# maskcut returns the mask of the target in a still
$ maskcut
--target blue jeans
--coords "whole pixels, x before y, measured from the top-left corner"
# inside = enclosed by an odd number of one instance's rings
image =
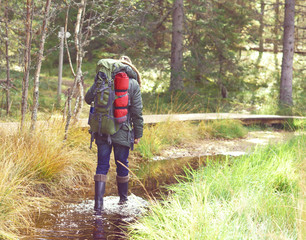
[[[129,147],[124,146],[116,144],[113,144],[109,145],[109,144],[105,142],[106,143],[101,143],[97,144],[98,154],[98,162],[96,170],[96,174],[102,174],[106,175],[108,173],[110,166],[109,162],[110,160],[110,155],[113,147],[114,151],[114,154],[115,158],[117,175],[121,177],[127,176],[129,172],[127,168],[128,166]],[[125,166],[123,166],[118,162],[120,162]]]

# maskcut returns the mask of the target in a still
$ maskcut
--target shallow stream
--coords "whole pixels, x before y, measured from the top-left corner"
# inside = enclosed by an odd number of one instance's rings
[[[97,216],[93,210],[94,202],[94,192],[91,188],[84,199],[84,196],[67,201],[62,204],[55,205],[51,213],[40,214],[37,219],[35,228],[33,233],[22,238],[27,240],[42,239],[48,239],[52,240],[63,239],[106,239],[110,240],[115,239],[127,239],[125,232],[127,223],[132,222],[144,212],[149,203],[149,199],[155,198],[160,198],[161,194],[167,194],[167,189],[163,186],[177,182],[175,175],[184,175],[184,171],[191,168],[196,169],[200,166],[205,164],[206,157],[188,158],[154,161],[147,163],[141,165],[137,172],[138,178],[132,176],[130,184],[130,194],[128,198],[128,204],[124,205],[118,205],[119,198],[116,193],[116,188],[115,183],[110,181],[107,186],[106,198],[104,196],[104,202],[105,210],[101,215]],[[221,158],[216,156],[213,158]]]
[[[129,187],[130,194],[128,204],[124,206],[118,206],[117,188],[115,181],[114,173],[110,174],[106,187],[106,193],[104,199],[105,210],[102,215],[96,216],[93,209],[94,203],[94,186],[91,187],[86,194],[82,194],[78,197],[70,200],[65,200],[63,204],[58,204],[54,206],[52,212],[40,214],[37,218],[35,229],[31,235],[25,235],[22,239],[30,240],[41,239],[39,240],[48,239],[52,240],[63,239],[96,239],[106,239],[110,240],[121,239],[128,239],[125,235],[126,225],[134,221],[145,211],[150,199],[159,199],[161,194],[168,194],[166,186],[170,184],[176,183],[179,178],[184,178],[186,169],[196,169],[204,165],[208,158],[217,161],[223,160],[226,156],[237,156],[249,151],[248,149],[257,145],[265,145],[271,142],[275,142],[284,141],[289,139],[295,134],[283,132],[253,132],[245,139],[226,141],[204,141],[198,144],[198,148],[193,148],[189,151],[196,155],[207,154],[210,156],[194,157],[180,157],[190,154],[188,149],[184,152],[175,149],[168,154],[176,159],[165,159],[159,158],[155,161],[145,162],[134,167],[133,172],[138,176],[132,175]]]

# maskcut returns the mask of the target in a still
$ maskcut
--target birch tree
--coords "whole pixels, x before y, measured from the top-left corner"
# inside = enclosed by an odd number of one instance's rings
[[[77,111],[81,112],[79,111],[83,108],[82,107],[84,96],[83,84],[82,80],[83,76],[81,66],[82,68],[82,63],[84,54],[82,44],[82,38],[81,29],[83,24],[84,18],[84,14],[86,6],[86,0],[82,0],[78,7],[77,19],[76,21],[74,35],[75,33],[75,37],[76,59],[76,71],[74,81],[72,88],[68,93],[67,103],[68,107],[68,111],[67,116],[65,130],[65,138],[66,140],[67,136],[72,115],[72,98],[75,93],[75,92],[78,87],[79,93],[80,95],[77,97],[75,110],[77,107],[81,108]],[[77,109],[75,112],[76,113]]]
[[[38,54],[37,64],[35,73],[34,78],[34,82],[33,103],[33,107],[31,121],[31,131],[35,130],[35,127],[37,119],[37,114],[39,102],[39,88],[40,74],[43,56],[46,36],[48,23],[50,8],[52,0],[46,0],[43,23],[42,26],[40,44]]]
[[[9,115],[10,109],[10,71],[10,67],[9,48],[9,28],[8,21],[9,23],[8,10],[8,2],[6,1],[5,9],[4,10],[5,14],[4,18],[5,24],[5,46],[6,64],[6,73],[7,77],[6,88],[6,114]]]
[[[292,81],[293,67],[294,45],[294,27],[295,5],[295,0],[286,0],[285,3],[284,29],[283,40],[283,50],[282,67],[281,71],[280,90],[280,104],[284,106],[293,106],[292,93]]]
[[[32,0],[27,0],[26,5],[26,12],[25,31],[26,35],[25,33],[26,38],[25,41],[24,62],[24,74],[22,84],[22,93],[21,114],[21,122],[20,129],[22,132],[24,124],[25,118],[25,117],[27,110],[28,90],[29,84],[29,77],[31,62],[31,50],[32,32],[32,28],[33,8],[33,4]]]
[[[172,24],[172,31],[171,54],[171,72],[170,91],[178,90],[182,90],[183,88],[183,79],[182,75],[183,61],[183,23],[184,19],[183,4],[183,0],[175,0],[174,5],[173,3]]]

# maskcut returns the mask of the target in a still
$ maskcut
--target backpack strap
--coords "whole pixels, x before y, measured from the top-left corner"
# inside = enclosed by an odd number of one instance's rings
[[[95,133],[93,132],[91,132],[91,136],[90,145],[90,149],[92,149],[92,144],[94,140],[94,137]]]

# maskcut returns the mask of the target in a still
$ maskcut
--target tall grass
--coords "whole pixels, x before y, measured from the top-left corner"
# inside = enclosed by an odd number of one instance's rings
[[[243,126],[240,121],[232,120],[222,120],[218,121],[214,121],[210,122],[202,121],[198,124],[194,124],[190,122],[169,122],[159,123],[155,125],[144,125],[144,133],[140,143],[136,146],[135,150],[145,159],[150,159],[155,155],[159,155],[162,150],[170,146],[177,146],[184,143],[188,142],[192,142],[196,141],[200,139],[206,139],[219,138],[228,139],[241,138],[246,136],[248,132],[247,128]]]
[[[193,125],[189,122],[174,122],[166,121],[168,122],[159,123],[155,125],[144,125],[144,131],[143,136],[139,144],[135,146],[135,150],[145,159],[151,158],[155,155],[158,155],[164,149],[169,146],[173,146],[178,145],[187,141],[194,141],[197,137],[197,127]]]
[[[297,239],[301,229],[299,223],[302,209],[298,203],[301,194],[299,184],[302,180],[299,170],[300,165],[305,159],[305,136],[300,136],[283,145],[269,146],[263,149],[256,149],[253,154],[235,159],[222,162],[208,161],[207,166],[197,171],[190,171],[187,180],[168,188],[175,193],[163,201],[152,205],[146,215],[131,226],[130,235],[132,239]]]
[[[205,139],[214,138],[232,139],[237,138],[241,138],[246,136],[248,132],[247,128],[242,125],[241,121],[236,120],[232,120],[228,119],[230,120],[224,120],[212,121],[208,122],[204,121],[200,122],[199,127],[199,131],[200,137]]]
[[[49,208],[54,200],[60,200],[63,196],[69,192],[74,192],[81,186],[89,183],[92,177],[93,163],[92,159],[88,153],[69,146],[73,139],[72,135],[70,142],[63,142],[63,130],[60,124],[57,122],[35,133],[20,133],[10,134],[0,133],[0,234],[0,238],[9,238],[9,234],[18,234],[20,229],[28,228],[32,227],[34,214],[40,211]]]

